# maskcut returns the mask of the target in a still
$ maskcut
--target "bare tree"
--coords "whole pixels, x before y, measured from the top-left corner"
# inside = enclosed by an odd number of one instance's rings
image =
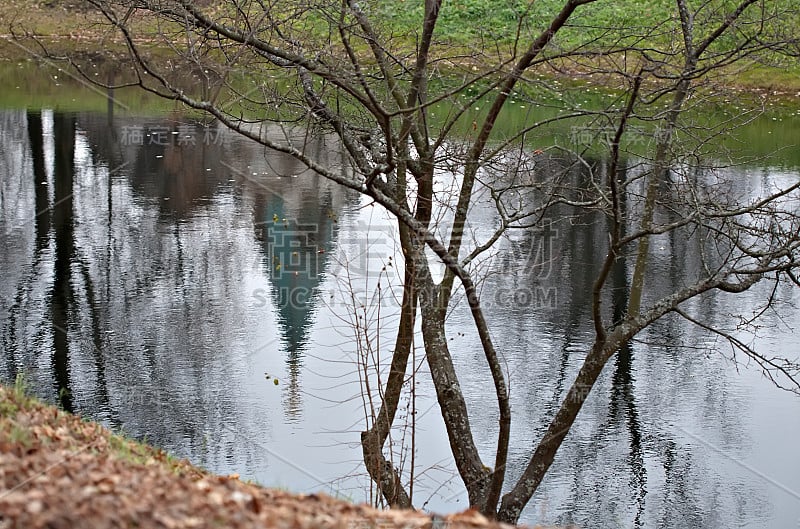
[[[759,283],[797,282],[800,217],[796,204],[800,183],[772,187],[743,200],[723,178],[712,182],[696,178],[697,169],[709,169],[717,153],[709,152],[710,141],[741,124],[735,120],[701,125],[682,121],[688,108],[713,89],[716,72],[729,71],[750,58],[797,48],[796,38],[781,31],[781,22],[799,11],[790,1],[747,0],[675,1],[668,14],[641,28],[593,21],[593,9],[605,0],[568,0],[550,12],[537,2],[508,2],[517,10],[516,33],[507,40],[477,39],[472,46],[452,45],[435,31],[449,8],[440,0],[424,0],[421,19],[413,31],[399,32],[381,13],[382,2],[233,0],[206,7],[188,0],[89,0],[107,21],[106,45],[123,45],[133,68],[120,74],[118,86],[136,86],[209,114],[238,133],[291,156],[325,177],[373,199],[397,219],[404,260],[402,304],[388,377],[380,389],[374,420],[361,437],[365,467],[388,505],[412,508],[408,479],[385,451],[406,383],[417,321],[456,468],[473,506],[489,517],[515,523],[541,482],[607,361],[640,332],[663,317],[674,313],[722,337],[761,366],[775,381],[797,391],[797,363],[763,355],[684,308],[684,302],[713,291],[740,293]],[[595,335],[579,372],[541,439],[532,440],[528,462],[519,480],[509,484],[506,477],[512,415],[501,353],[495,347],[476,283],[475,261],[512,230],[530,228],[568,208],[602,215],[608,222],[608,245],[592,286],[592,313]],[[446,317],[458,291],[467,302],[493,384],[499,419],[492,466],[481,460],[470,424],[467,399],[461,389],[447,341]],[[622,94],[598,110],[563,104],[551,117],[499,132],[503,111],[514,96],[541,107],[553,107],[552,84],[538,75],[563,72],[623,88]],[[650,242],[667,232],[697,239],[700,265],[684,285],[669,292],[648,292]],[[609,132],[606,164],[592,163],[587,150],[553,146],[530,150],[528,139],[553,126],[598,127]],[[299,129],[336,134],[351,166],[346,172],[325,166],[304,145]],[[613,317],[607,308],[613,264],[626,256],[636,259],[627,312]],[[470,231],[470,214],[478,196],[488,197],[496,209],[497,228],[480,239]],[[441,172],[456,176],[456,190],[443,197],[433,185]],[[631,149],[629,139],[644,132],[656,139],[645,148]],[[96,80],[74,54],[67,58],[87,79]],[[284,135],[266,134],[265,121],[281,124]],[[432,269],[439,262],[446,267],[440,280]],[[577,184],[571,177],[578,169],[587,177]],[[437,221],[444,210],[452,221],[446,226]]]

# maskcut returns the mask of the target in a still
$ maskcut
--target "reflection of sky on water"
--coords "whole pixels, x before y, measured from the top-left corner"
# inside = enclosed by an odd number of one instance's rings
[[[73,117],[50,113],[2,112],[2,268],[2,376],[7,380],[24,371],[37,393],[217,470],[300,491],[326,490],[357,500],[365,499],[365,479],[358,441],[364,418],[357,363],[363,355],[389,359],[402,261],[389,224],[378,209],[303,171],[296,162],[234,138],[192,145],[122,143],[120,127],[173,127],[173,122],[117,118],[111,130],[103,116],[81,114]],[[706,353],[721,344],[675,320],[664,320],[610,362],[528,512],[527,522],[590,522],[597,527],[722,527],[796,524],[800,469],[792,440],[800,437],[798,400],[774,389],[750,369],[737,374],[720,355]],[[541,232],[522,232],[501,243],[501,252],[481,265],[499,272],[483,284],[494,336],[509,368],[515,416],[510,475],[517,474],[573,377],[591,336],[587,299],[593,277],[585,269],[605,252],[605,225],[587,217],[580,222],[556,222]],[[497,424],[485,367],[466,311],[459,308],[452,313],[450,345],[470,401],[476,437],[488,462]],[[417,462],[433,480],[445,481],[455,476],[422,357],[418,353]],[[660,273],[655,290],[670,289],[696,264],[688,241],[674,236],[653,245]],[[430,483],[417,489],[417,503],[439,511],[466,507],[456,478],[438,490]],[[789,308],[759,340],[765,349],[789,355],[797,350],[786,324],[797,320],[797,310]],[[730,305],[755,304],[755,292],[734,298],[717,296],[691,308],[723,322]],[[490,208],[478,204],[471,230],[478,238],[493,226]],[[340,156],[321,141],[307,146],[337,165]],[[743,188],[757,188],[763,175],[742,172]],[[377,348],[356,347],[353,325]],[[300,299],[285,296],[299,287],[309,294]],[[285,226],[297,227],[291,237],[277,236]],[[622,268],[613,281],[624,285],[626,273]],[[626,303],[610,295],[609,308]]]

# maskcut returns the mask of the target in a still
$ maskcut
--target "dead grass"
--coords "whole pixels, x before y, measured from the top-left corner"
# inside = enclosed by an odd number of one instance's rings
[[[205,476],[206,472],[192,465],[187,460],[179,460],[158,449],[113,433],[98,424],[64,412],[28,395],[23,378],[19,377],[13,387],[0,386],[0,451],[28,452],[37,450],[40,446],[54,446],[71,451],[87,451],[91,453],[108,455],[128,463],[139,465],[159,465],[177,475]]]

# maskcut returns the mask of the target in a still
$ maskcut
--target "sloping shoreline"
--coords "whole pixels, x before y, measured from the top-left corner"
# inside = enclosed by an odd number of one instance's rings
[[[428,529],[507,528],[511,526],[493,523],[473,510],[440,518],[416,511],[380,511],[365,505],[355,505],[320,494],[299,495],[246,483],[233,476],[213,475],[182,460],[176,460],[162,451],[117,435],[97,423],[66,413],[27,395],[20,384],[14,387],[0,387],[0,528],[110,528],[129,527],[163,529],[221,527],[232,529],[255,528],[316,529]]]

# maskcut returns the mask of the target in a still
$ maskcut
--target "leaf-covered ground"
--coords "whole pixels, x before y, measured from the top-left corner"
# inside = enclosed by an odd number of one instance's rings
[[[163,452],[118,436],[97,424],[63,412],[29,397],[21,389],[0,386],[0,529],[71,528],[199,528],[362,529],[435,529],[500,528],[473,511],[442,518],[433,518],[420,512],[402,511],[381,511],[340,501],[321,494],[297,495],[244,483],[234,476],[216,476],[168,456]]]

